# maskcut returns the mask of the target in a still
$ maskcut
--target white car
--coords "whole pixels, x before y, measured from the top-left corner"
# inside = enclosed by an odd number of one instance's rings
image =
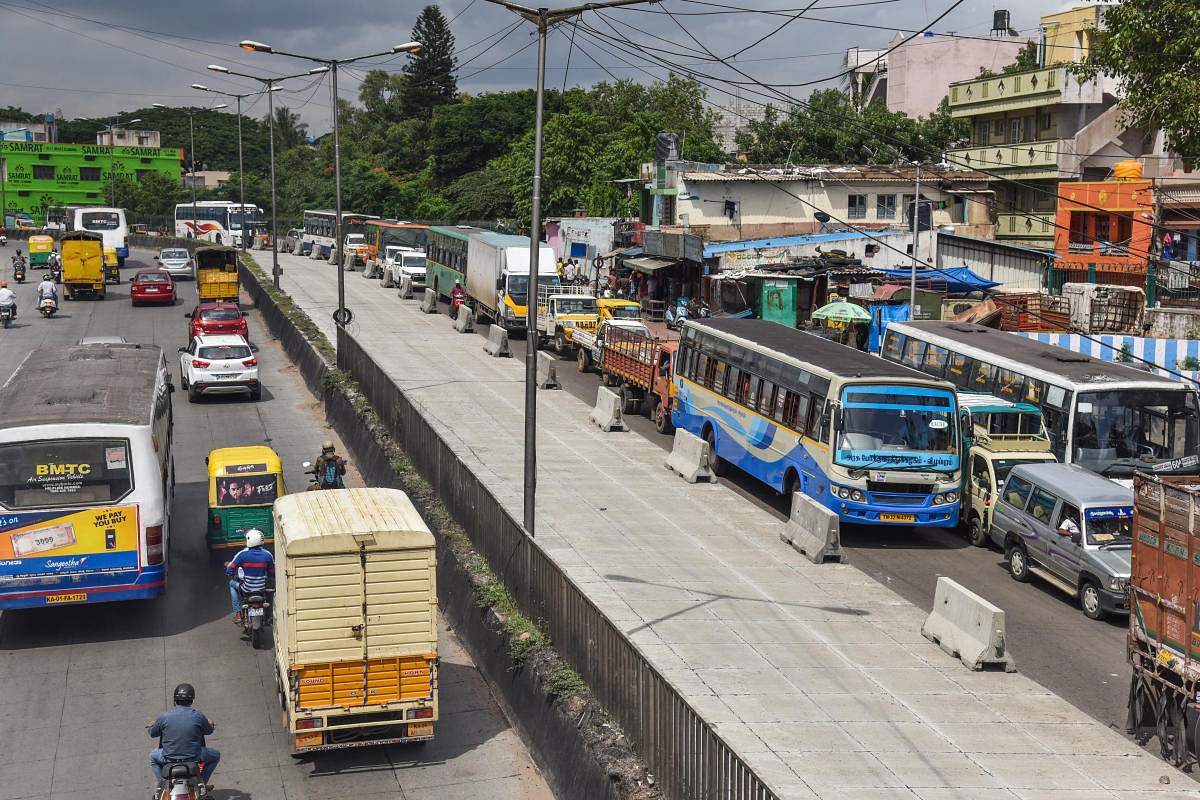
[[[261,385],[259,381],[258,362],[246,340],[240,335],[220,334],[196,335],[187,348],[180,348],[181,386],[188,391],[189,402],[196,402],[201,394],[220,394],[247,393],[252,401],[261,399]]]
[[[426,251],[414,248],[398,246],[386,246],[383,264],[385,285],[398,285],[402,276],[407,275],[411,280],[414,289],[423,289],[426,284]]]

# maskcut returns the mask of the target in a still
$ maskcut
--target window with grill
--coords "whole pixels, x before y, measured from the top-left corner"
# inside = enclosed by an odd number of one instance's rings
[[[861,219],[867,217],[867,196],[859,194],[852,194],[848,196],[848,217],[852,219]]]
[[[894,219],[896,212],[896,195],[882,195],[877,195],[876,210],[876,215],[877,219]]]

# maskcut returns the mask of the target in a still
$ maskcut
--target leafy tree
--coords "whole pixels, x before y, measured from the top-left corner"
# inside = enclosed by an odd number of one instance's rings
[[[37,122],[42,121],[44,115],[28,112],[18,107],[8,105],[0,110],[0,121],[9,122]]]
[[[980,66],[977,78],[983,78],[996,77],[1000,74],[1011,74],[1039,68],[1038,47],[1034,42],[1029,42],[1018,51],[1015,61],[1001,68],[1001,73],[997,73],[986,66]]]
[[[435,107],[453,102],[457,93],[457,86],[454,74],[456,63],[453,55],[455,40],[441,11],[434,5],[427,5],[421,11],[412,31],[412,39],[422,43],[422,49],[409,57],[402,69],[405,78],[402,95],[404,109],[411,115],[429,119]]]
[[[1116,76],[1122,98],[1122,122],[1127,126],[1164,131],[1168,148],[1189,157],[1184,160],[1190,165],[1195,164],[1200,153],[1200,127],[1196,123],[1196,109],[1200,107],[1200,71],[1196,55],[1200,52],[1200,6],[1193,0],[1125,0],[1104,9],[1102,27],[1091,32],[1092,40],[1087,59],[1068,68],[1079,78],[1094,79],[1102,74]]]

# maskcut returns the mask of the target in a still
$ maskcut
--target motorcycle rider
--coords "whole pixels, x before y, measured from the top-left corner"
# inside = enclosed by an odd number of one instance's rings
[[[456,306],[457,303],[461,303],[466,295],[465,291],[461,285],[461,279],[456,279],[454,287],[451,290],[450,295],[452,308]]]
[[[14,292],[8,288],[7,281],[0,281],[0,307],[10,307],[12,316],[14,320],[17,315],[16,296]]]
[[[26,266],[25,258],[21,249],[17,249],[15,254],[12,258],[12,265],[15,272],[18,268],[24,270]]]
[[[316,461],[314,467],[314,473],[321,489],[345,488],[342,478],[346,471],[345,461],[335,453],[335,448],[332,441],[326,440],[322,445],[322,454]]]
[[[174,707],[158,716],[147,728],[149,736],[160,740],[160,746],[151,751],[149,758],[152,771],[160,789],[164,786],[162,769],[170,763],[195,761],[204,763],[200,778],[208,791],[212,791],[211,777],[221,758],[220,751],[205,746],[204,736],[214,733],[214,723],[202,713],[191,707],[195,697],[195,688],[187,683],[181,683],[175,689],[173,695]]]
[[[233,624],[243,624],[242,606],[242,594],[263,593],[269,592],[268,583],[274,576],[274,560],[272,554],[262,546],[265,538],[263,531],[257,528],[251,528],[246,531],[245,538],[246,545],[226,566],[226,572],[231,578],[229,583],[231,600],[234,612]],[[241,579],[237,578],[239,567],[241,571]]]
[[[56,285],[51,279],[50,274],[46,273],[37,287],[35,306],[35,310],[39,307],[43,299],[47,297],[52,298],[56,309],[58,306],[58,298]]]

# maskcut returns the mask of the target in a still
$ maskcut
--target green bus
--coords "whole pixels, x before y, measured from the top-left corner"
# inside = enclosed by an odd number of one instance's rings
[[[470,226],[434,226],[429,228],[426,252],[426,286],[433,289],[441,297],[448,298],[456,280],[460,281],[465,289],[468,246],[468,240],[473,235],[489,232],[484,229]]]

